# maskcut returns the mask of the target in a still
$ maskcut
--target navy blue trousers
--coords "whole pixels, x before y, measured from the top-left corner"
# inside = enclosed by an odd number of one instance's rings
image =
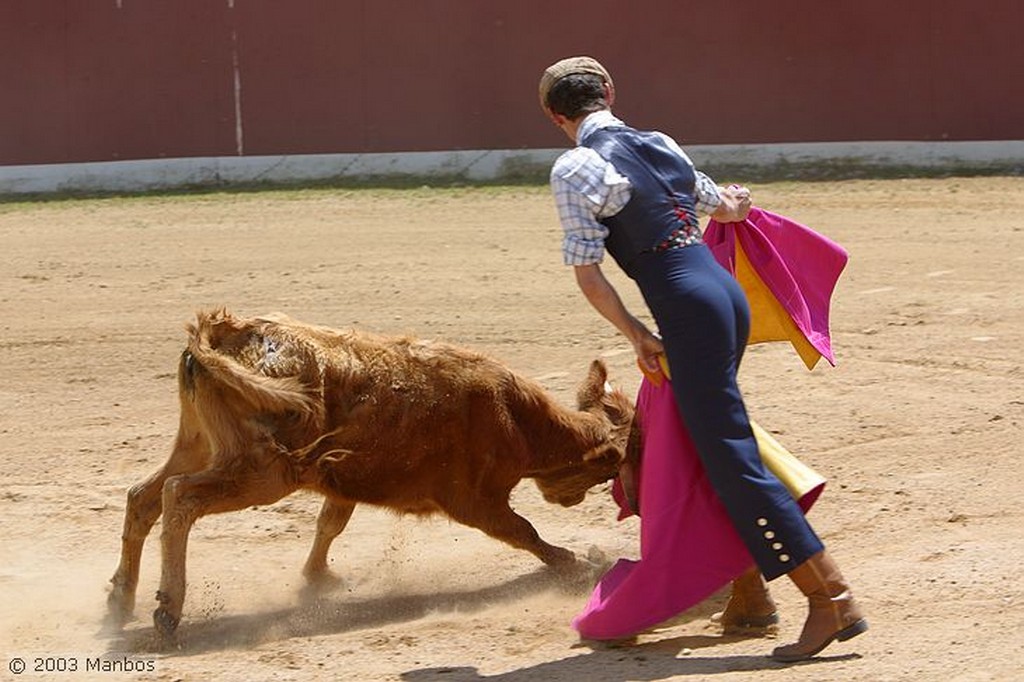
[[[791,571],[824,547],[791,494],[762,462],[737,382],[737,370],[749,336],[750,314],[745,295],[735,279],[715,261],[706,245],[700,244],[658,253],[645,253],[632,263],[628,273],[637,282],[662,336],[671,375],[675,400],[684,423],[690,432],[711,483],[738,532],[764,576],[770,580]]]

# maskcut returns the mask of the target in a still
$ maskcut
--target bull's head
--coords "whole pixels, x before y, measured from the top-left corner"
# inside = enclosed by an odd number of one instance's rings
[[[616,477],[626,454],[635,408],[631,400],[620,390],[612,388],[608,383],[607,367],[601,360],[593,360],[587,377],[577,392],[577,406],[580,411],[599,417],[597,429],[598,434],[591,448],[584,452],[580,461],[572,462],[561,468],[535,477],[536,483],[546,501],[568,507],[581,503],[589,489]]]

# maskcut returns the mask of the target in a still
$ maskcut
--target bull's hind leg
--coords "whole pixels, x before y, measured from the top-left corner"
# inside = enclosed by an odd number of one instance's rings
[[[523,549],[532,553],[547,565],[561,567],[575,565],[576,557],[570,550],[549,544],[540,538],[539,534],[529,521],[519,515],[509,507],[507,496],[499,500],[491,499],[474,504],[446,507],[445,511],[455,520],[465,525],[479,529],[488,535],[519,549]]]
[[[326,582],[330,576],[327,565],[327,559],[331,543],[344,529],[349,521],[355,508],[355,503],[327,498],[324,502],[318,516],[315,538],[303,570],[303,574],[310,583],[314,584]]]
[[[128,492],[123,526],[120,562],[111,580],[112,588],[108,598],[108,616],[113,626],[120,626],[132,617],[144,543],[162,510],[162,490],[165,482],[170,476],[199,471],[207,465],[207,457],[197,438],[188,439],[180,435],[169,458],[161,468],[143,481],[131,487]]]
[[[188,535],[195,521],[205,515],[240,510],[251,506],[272,504],[298,489],[295,478],[281,463],[252,466],[253,460],[243,455],[238,466],[222,469],[214,469],[195,474],[172,477],[164,484],[162,497],[164,516],[161,538],[162,550],[162,568],[160,586],[157,596],[159,605],[153,614],[155,628],[165,635],[173,633],[180,621],[186,588],[185,570]]]

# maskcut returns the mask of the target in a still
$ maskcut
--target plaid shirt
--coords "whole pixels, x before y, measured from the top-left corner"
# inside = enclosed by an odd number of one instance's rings
[[[599,220],[616,215],[627,203],[631,196],[631,182],[595,151],[586,147],[578,146],[560,155],[552,167],[550,182],[564,234],[562,246],[565,265],[586,265],[603,262],[605,252],[604,242],[609,230]],[[696,170],[695,203],[699,214],[710,214],[722,203],[716,183],[706,175]],[[586,117],[577,131],[577,144],[596,129],[624,124],[609,111],[598,111]],[[692,162],[673,139],[662,134],[667,144],[692,166]]]

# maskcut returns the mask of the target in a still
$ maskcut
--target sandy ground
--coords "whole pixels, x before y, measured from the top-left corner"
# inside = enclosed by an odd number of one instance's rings
[[[831,482],[810,517],[851,580],[872,624],[869,634],[830,648],[814,662],[785,667],[765,657],[772,647],[797,636],[805,613],[801,597],[784,578],[772,584],[784,618],[776,640],[723,637],[705,620],[725,596],[721,594],[627,648],[582,647],[568,623],[585,601],[588,583],[560,581],[530,556],[444,519],[417,521],[361,507],[334,548],[332,568],[345,582],[320,600],[304,597],[299,569],[311,539],[318,498],[303,493],[266,508],[202,519],[192,533],[185,618],[175,645],[163,648],[153,638],[150,617],[158,575],[158,525],[144,555],[136,621],[119,633],[102,633],[107,581],[117,564],[125,490],[157,467],[169,451],[178,419],[174,373],[186,323],[198,308],[225,305],[246,316],[278,310],[308,322],[445,339],[486,351],[541,382],[567,404],[592,357],[606,358],[616,384],[633,393],[640,381],[629,346],[586,305],[560,261],[555,215],[546,189],[337,190],[0,204],[0,347],[5,361],[0,401],[0,679],[302,680],[524,681],[543,680],[1024,680],[1024,612],[1021,456],[1024,415],[1024,177],[757,185],[755,203],[800,220],[847,246],[852,258],[833,303],[833,332],[840,365],[806,371],[793,352],[779,346],[755,347],[741,377],[752,415]],[[571,510],[545,504],[531,483],[516,489],[516,506],[548,540],[584,555],[594,546],[611,557],[637,556],[637,520],[619,522],[605,486]],[[101,659],[143,669],[130,674],[89,670]],[[639,310],[639,298],[616,273],[626,299]],[[29,667],[18,677],[8,671],[18,657]]]

